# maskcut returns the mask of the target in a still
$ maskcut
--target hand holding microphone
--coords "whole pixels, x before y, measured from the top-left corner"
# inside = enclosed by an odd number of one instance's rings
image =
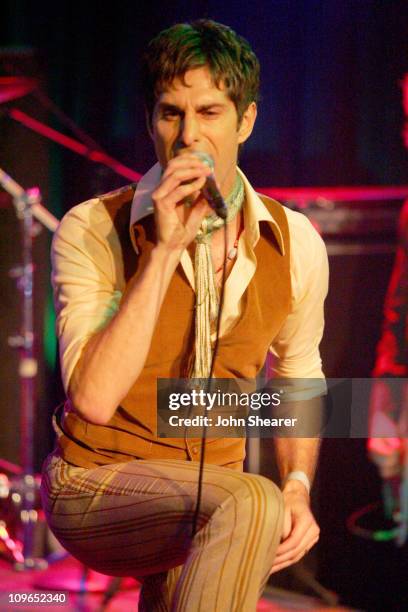
[[[168,250],[182,252],[194,239],[204,216],[206,216],[212,208],[220,218],[225,219],[227,215],[227,207],[218,188],[214,174],[214,162],[211,156],[206,152],[187,151],[179,151],[176,156],[171,158],[165,167],[159,184],[152,194],[152,199],[154,206],[157,231],[157,243],[163,245]],[[182,212],[182,204],[192,198],[194,199],[194,204],[189,206],[189,211]],[[200,192],[203,197],[196,199]]]
[[[207,153],[197,151],[194,154],[206,165],[212,170],[211,174],[207,176],[204,186],[201,191],[208,203],[220,218],[225,219],[227,218],[228,210],[227,206],[221,194],[217,185],[214,173],[214,162],[212,157]]]

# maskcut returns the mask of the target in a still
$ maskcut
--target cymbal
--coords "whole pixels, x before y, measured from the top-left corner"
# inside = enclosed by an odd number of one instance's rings
[[[38,86],[38,80],[33,78],[23,77],[5,76],[7,77],[0,77],[0,104],[6,102],[20,98],[28,94]]]

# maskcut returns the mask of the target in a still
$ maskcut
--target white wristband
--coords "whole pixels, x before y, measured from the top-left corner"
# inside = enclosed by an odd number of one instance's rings
[[[307,490],[308,494],[310,494],[310,492],[311,486],[310,481],[307,475],[304,471],[296,470],[298,471],[293,471],[289,473],[286,477],[284,481],[285,485],[288,480],[296,480],[300,481],[304,485]]]

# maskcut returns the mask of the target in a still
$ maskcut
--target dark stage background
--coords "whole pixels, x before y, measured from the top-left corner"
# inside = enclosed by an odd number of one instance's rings
[[[406,1],[339,0],[223,2],[123,2],[103,4],[61,1],[51,3],[16,0],[3,2],[0,23],[0,75],[17,74],[9,53],[20,58],[19,69],[40,77],[49,96],[84,130],[112,155],[143,174],[155,160],[144,122],[144,113],[139,88],[139,58],[149,38],[174,22],[207,16],[230,25],[250,41],[262,64],[262,96],[255,133],[242,151],[241,166],[256,186],[382,185],[407,184],[407,154],[401,139],[403,119],[399,81],[408,69],[408,6]],[[374,469],[366,460],[363,441],[326,441],[321,462],[316,499],[323,537],[315,559],[323,585],[338,591],[346,603],[368,609],[393,609],[406,595],[407,554],[386,545],[366,543],[346,534],[345,518],[354,509],[380,497],[380,485]],[[332,282],[327,305],[327,333],[322,350],[330,376],[369,376],[372,367],[381,318],[382,301],[392,261],[392,238],[389,252],[331,258]],[[126,183],[125,179],[42,140],[13,123],[0,109],[0,164],[26,187],[40,183],[49,208],[59,217],[72,205],[97,193]],[[16,357],[6,345],[6,336],[18,328],[18,301],[6,273],[11,261],[20,258],[10,205],[2,200],[0,225],[2,294],[1,378],[7,391],[0,400],[1,421],[0,454],[13,461],[18,460],[18,393]],[[41,359],[38,412],[37,468],[53,440],[46,424],[53,404],[62,396],[56,378],[55,350],[46,284],[48,272],[48,239],[45,233],[40,239],[37,273],[39,292],[36,308]],[[35,95],[14,104],[59,129],[61,125],[52,114],[44,111]],[[262,465],[265,475],[273,472],[268,448],[263,449]]]

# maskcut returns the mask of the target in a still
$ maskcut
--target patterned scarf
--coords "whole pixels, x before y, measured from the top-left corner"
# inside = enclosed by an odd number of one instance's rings
[[[213,233],[223,226],[225,222],[229,223],[234,219],[241,209],[244,201],[244,186],[241,177],[237,174],[232,191],[226,200],[228,211],[227,219],[225,221],[213,213],[204,218],[196,237],[195,260],[194,264],[196,295],[195,332],[195,361],[192,378],[208,378],[211,368],[212,357],[211,334],[211,327],[217,319],[218,314],[219,298],[210,247]]]

